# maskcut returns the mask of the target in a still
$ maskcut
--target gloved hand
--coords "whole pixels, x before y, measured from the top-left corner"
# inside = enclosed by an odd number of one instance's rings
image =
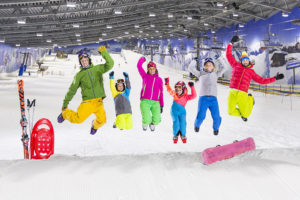
[[[165,78],[165,85],[168,85],[169,83],[169,77],[167,78]]]
[[[274,78],[277,80],[283,79],[284,78],[284,74],[278,72]]]
[[[161,108],[161,113],[163,113],[163,106],[159,107]]]
[[[109,73],[109,78],[112,79],[114,78],[114,71],[113,71]]]
[[[63,111],[68,108],[64,106],[62,107],[62,111]]]
[[[237,36],[233,36],[230,42],[233,44],[234,44],[234,43],[239,41],[239,37]]]
[[[101,53],[105,51],[106,49],[106,47],[104,46],[100,46],[98,49],[99,52]]]
[[[195,86],[194,85],[194,83],[192,82],[188,82],[188,85],[191,87]]]
[[[127,72],[123,72],[123,74],[125,78],[126,79],[130,78],[129,77]]]

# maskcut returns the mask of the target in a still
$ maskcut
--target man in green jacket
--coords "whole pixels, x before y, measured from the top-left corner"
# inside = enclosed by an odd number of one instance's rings
[[[106,97],[103,85],[103,74],[107,72],[113,68],[114,62],[104,46],[97,48],[107,63],[103,64],[94,66],[91,62],[91,60],[87,53],[84,52],[79,54],[79,61],[81,65],[81,70],[76,74],[72,83],[64,99],[63,103],[62,112],[57,119],[58,123],[62,123],[65,119],[73,123],[81,123],[84,121],[93,113],[96,115],[96,119],[93,121],[90,134],[94,135],[97,131],[106,121],[106,115],[103,104],[102,99]],[[82,99],[81,103],[77,109],[77,112],[67,108],[68,104],[76,93],[79,86],[81,89]]]

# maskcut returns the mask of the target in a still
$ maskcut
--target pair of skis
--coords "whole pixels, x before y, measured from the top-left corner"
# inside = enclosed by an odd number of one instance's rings
[[[23,80],[19,80],[17,81],[18,85],[18,89],[20,105],[21,113],[21,118],[20,122],[22,129],[22,136],[21,140],[23,144],[24,154],[24,159],[29,159],[29,136],[27,132],[28,121],[27,121],[25,109],[24,92],[24,82]],[[31,103],[29,99],[27,99],[27,105],[30,122],[29,125],[29,130],[31,131],[33,123],[34,110],[33,109],[32,119],[30,118],[30,114],[29,110],[32,106],[34,109],[35,105],[35,98]]]

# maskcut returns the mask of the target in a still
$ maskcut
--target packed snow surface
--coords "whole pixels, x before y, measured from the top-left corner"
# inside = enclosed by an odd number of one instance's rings
[[[115,117],[114,104],[109,87],[108,73],[104,75],[105,92],[107,96],[104,102],[108,122],[93,136],[89,134],[91,124],[95,116],[91,115],[83,124],[72,124],[67,121],[59,125],[55,120],[61,111],[63,99],[78,69],[78,57],[70,54],[68,59],[61,60],[51,57],[43,63],[49,68],[43,75],[32,73],[30,77],[26,74],[22,78],[25,83],[25,99],[36,99],[34,119],[47,118],[53,123],[55,134],[55,153],[49,160],[24,160],[21,141],[20,108],[16,83],[19,78],[3,74],[0,79],[0,117],[1,121],[0,134],[0,200],[69,199],[73,200],[92,199],[118,200],[165,199],[193,199],[252,200],[256,199],[267,200],[300,200],[300,98],[293,96],[277,96],[250,91],[256,100],[252,115],[246,123],[239,118],[227,115],[227,98],[229,90],[228,86],[218,85],[218,98],[222,122],[218,136],[213,136],[212,121],[209,110],[199,133],[194,133],[193,126],[197,111],[198,98],[187,103],[187,144],[172,144],[172,121],[170,110],[173,100],[164,87],[165,104],[161,124],[156,127],[156,132],[142,131],[139,98],[142,80],[136,68],[136,64],[141,55],[125,50],[126,64],[124,58],[117,54],[112,55],[114,62],[115,79],[123,77],[122,71],[128,72],[132,87],[130,98],[133,111],[134,129],[127,131],[112,128]],[[246,153],[236,157],[209,165],[202,165],[201,152],[206,148],[229,143],[252,136],[256,143],[257,150]],[[169,77],[172,87],[178,80],[183,80],[181,72],[158,64],[160,77]],[[81,101],[80,88],[68,107],[76,110]],[[91,56],[94,64],[105,62],[99,56]],[[195,91],[200,91],[197,82]]]

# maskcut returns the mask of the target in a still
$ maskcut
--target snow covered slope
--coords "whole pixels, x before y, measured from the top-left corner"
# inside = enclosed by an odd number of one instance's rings
[[[115,78],[122,78],[122,71],[128,72],[132,85],[132,90],[130,98],[133,110],[134,129],[127,131],[122,131],[112,128],[115,117],[114,105],[109,86],[108,74],[104,75],[105,90],[107,97],[104,101],[107,117],[107,123],[99,130],[95,136],[91,136],[89,132],[92,121],[95,117],[91,116],[82,124],[72,124],[66,121],[62,124],[56,123],[56,118],[61,111],[62,102],[75,73],[78,69],[78,59],[76,55],[70,55],[68,61],[52,61],[48,69],[51,73],[36,77],[24,77],[25,85],[25,98],[37,99],[35,121],[44,117],[50,119],[54,126],[55,136],[55,155],[48,160],[36,160],[26,161],[22,159],[21,128],[19,124],[20,112],[17,90],[16,78],[6,77],[0,80],[0,117],[1,121],[0,136],[0,199],[96,199],[184,199],[264,199],[300,199],[300,185],[297,183],[300,177],[300,125],[299,121],[300,111],[300,99],[295,97],[276,96],[253,92],[256,102],[253,112],[247,123],[236,117],[232,117],[227,114],[227,99],[229,88],[222,85],[218,86],[218,97],[222,121],[219,137],[213,135],[211,115],[207,112],[207,117],[200,129],[200,133],[194,133],[193,125],[197,112],[198,98],[187,103],[187,144],[172,144],[172,120],[170,114],[172,99],[165,89],[164,95],[165,105],[161,123],[154,132],[143,132],[141,126],[141,116],[139,108],[139,97],[142,81],[136,69],[136,64],[140,55],[125,50],[127,65],[119,54],[113,55]],[[201,164],[201,152],[206,148],[220,144],[225,144],[252,136],[256,142],[258,150],[224,161],[208,166]],[[182,79],[182,73],[158,64],[159,73],[161,77],[170,77],[171,85]],[[76,110],[81,101],[80,90],[70,103],[69,108]],[[94,64],[103,62],[99,55],[92,57]],[[200,89],[196,82],[196,90]]]

